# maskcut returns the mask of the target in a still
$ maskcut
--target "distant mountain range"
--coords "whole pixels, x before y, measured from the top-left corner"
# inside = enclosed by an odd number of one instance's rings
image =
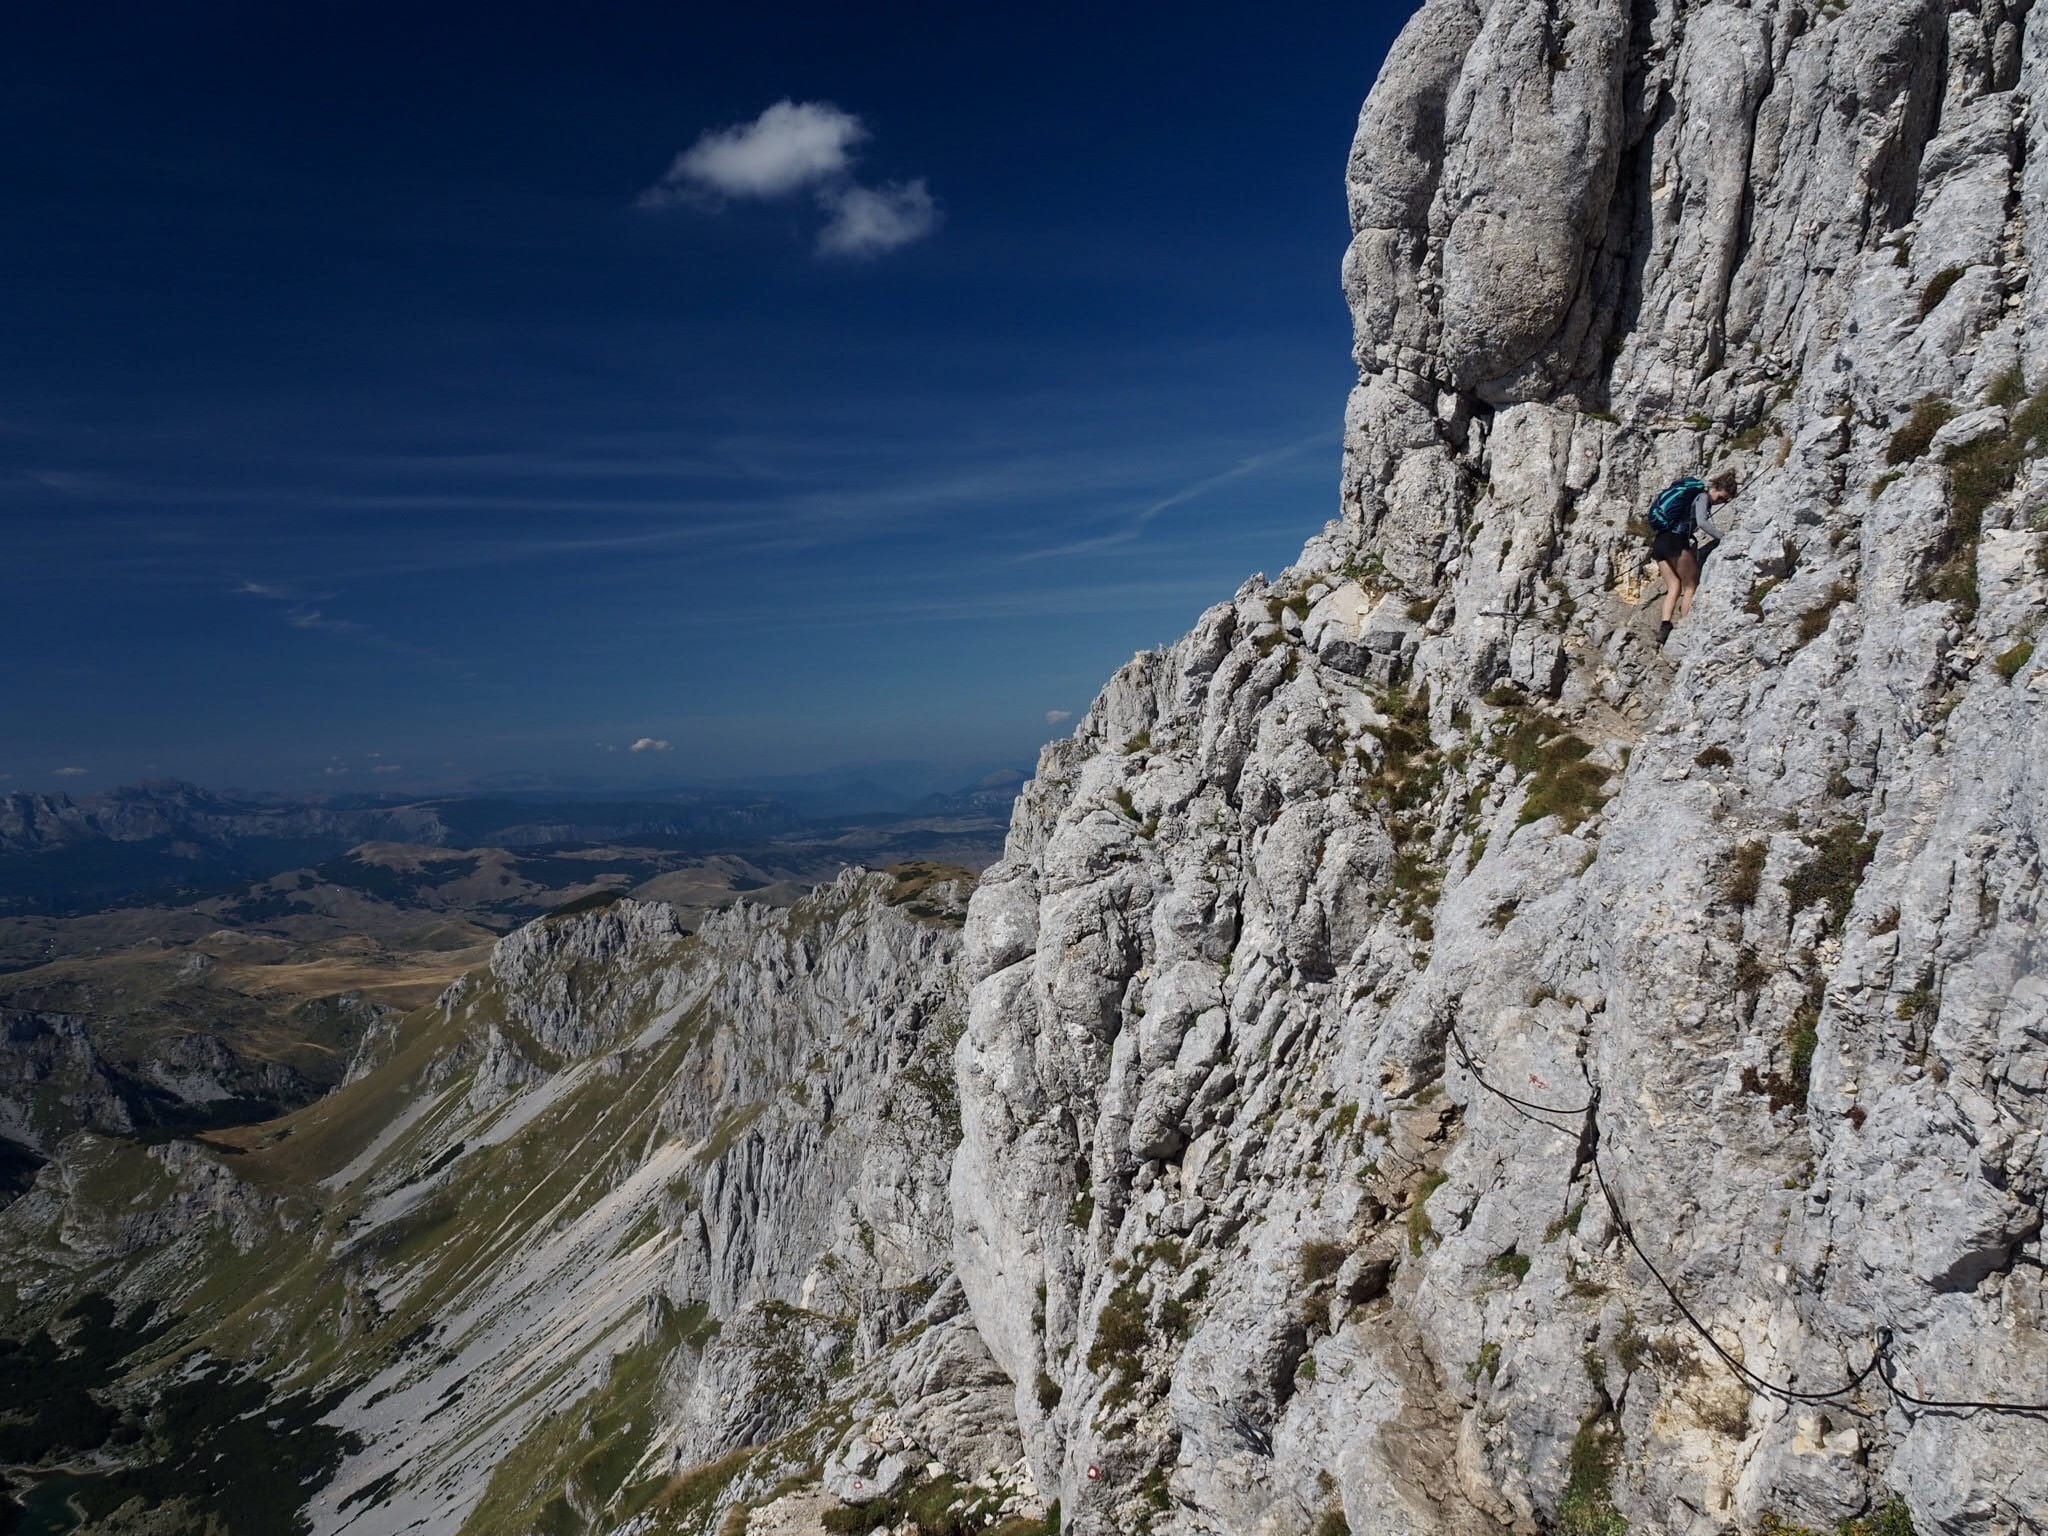
[[[839,827],[907,816],[1002,814],[1026,776],[1003,770],[953,793],[900,798],[874,786],[855,814],[823,812],[819,805],[845,801],[843,784],[808,786],[793,797],[740,788],[678,789],[636,798],[537,793],[444,796],[404,802],[221,793],[180,781],[153,781],[89,796],[19,793],[0,798],[0,915],[69,915],[148,903],[187,904],[233,893],[284,871],[324,866],[363,844],[398,844],[426,848],[534,850],[631,842],[635,847],[668,856],[747,852],[783,838],[809,843]],[[882,809],[879,799],[898,799],[898,808]]]

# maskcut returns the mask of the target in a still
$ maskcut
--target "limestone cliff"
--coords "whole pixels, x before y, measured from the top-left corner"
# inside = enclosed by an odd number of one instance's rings
[[[1430,0],[1408,26],[1364,109],[1349,169],[1354,238],[1344,266],[1361,374],[1348,414],[1343,513],[1276,581],[1252,580],[1176,645],[1127,665],[1070,740],[1048,747],[967,926],[973,1004],[958,1058],[966,1135],[951,1178],[960,1272],[982,1332],[1011,1379],[1034,1470],[1077,1532],[1723,1532],[1781,1523],[1954,1533],[2038,1528],[2048,1504],[2048,1426],[2040,1415],[1916,1409],[1906,1398],[2048,1400],[2042,1229],[2048,990],[2039,969],[2048,746],[2039,662],[2048,467],[2048,293],[2030,281],[2048,216],[2036,83],[2048,65],[2048,14],[1997,1]],[[1726,464],[1745,484],[1692,616],[1659,651],[1635,518],[1665,482]]]

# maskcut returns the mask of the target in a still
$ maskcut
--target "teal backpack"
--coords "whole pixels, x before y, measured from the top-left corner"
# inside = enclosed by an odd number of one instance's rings
[[[1674,483],[1658,495],[1647,514],[1649,524],[1657,533],[1688,532],[1694,524],[1692,510],[1695,498],[1708,488],[1701,479],[1688,477]]]

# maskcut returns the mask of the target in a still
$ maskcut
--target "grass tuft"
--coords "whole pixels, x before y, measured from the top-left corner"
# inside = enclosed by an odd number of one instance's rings
[[[1563,1536],[1627,1536],[1629,1525],[1613,1505],[1612,1487],[1623,1443],[1619,1426],[1611,1412],[1603,1412],[1586,1419],[1575,1436],[1570,1450],[1567,1487],[1558,1511],[1558,1528]]]
[[[1414,1194],[1407,1216],[1407,1227],[1409,1248],[1412,1255],[1421,1256],[1426,1242],[1436,1237],[1435,1229],[1426,1209],[1427,1200],[1448,1180],[1448,1175],[1441,1171],[1433,1171],[1424,1177]]]
[[[1922,318],[1928,316],[1941,304],[1955,284],[1966,273],[1963,266],[1953,266],[1944,269],[1935,275],[1923,292],[1920,302],[1919,311]]]
[[[2010,683],[2031,659],[2035,649],[2031,642],[2022,641],[1995,658],[1995,664],[2003,679]]]
[[[1756,840],[1747,840],[1736,847],[1723,873],[1722,886],[1724,895],[1737,907],[1746,909],[1754,903],[1761,889],[1761,880],[1768,854],[1767,844]]]
[[[1915,405],[1907,421],[1892,435],[1887,447],[1886,462],[1889,467],[1900,466],[1923,457],[1927,452],[1936,433],[1957,415],[1953,403],[1929,396]]]
[[[1300,1250],[1299,1263],[1300,1277],[1304,1284],[1313,1286],[1334,1278],[1351,1252],[1347,1244],[1334,1240],[1316,1239],[1304,1244]]]
[[[1857,589],[1853,583],[1837,580],[1831,584],[1821,603],[1801,614],[1797,626],[1798,642],[1803,646],[1818,638],[1830,625],[1833,613],[1840,604],[1855,599]]]

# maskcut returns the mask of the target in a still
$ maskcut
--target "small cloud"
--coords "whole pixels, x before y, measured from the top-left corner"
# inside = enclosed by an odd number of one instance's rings
[[[1045,722],[1049,725],[1059,725],[1073,718],[1073,711],[1065,709],[1048,709],[1044,715]]]
[[[319,609],[306,604],[290,610],[286,615],[287,621],[291,626],[298,629],[343,634],[368,634],[368,626],[353,621],[334,619],[327,616]]]
[[[330,765],[323,769],[324,774],[331,776],[340,776],[349,774],[352,770],[346,766]]]
[[[87,768],[78,766],[65,766],[54,769],[55,775],[61,777],[75,777],[88,775],[91,771]]]
[[[594,744],[597,750],[609,753],[615,753],[618,749],[616,745],[600,742]]]
[[[665,752],[672,750],[670,741],[646,737],[642,737],[633,742],[629,749],[632,753]]]
[[[774,198],[847,173],[851,147],[868,135],[859,118],[827,102],[795,102],[785,99],[768,107],[754,121],[704,133],[692,147],[678,155],[660,181],[639,195],[638,207],[659,208],[710,196]]]
[[[288,589],[274,584],[245,580],[233,590],[239,595],[249,595],[279,601],[295,601],[295,594]]]
[[[889,183],[875,189],[857,185],[828,189],[820,194],[820,202],[833,216],[818,236],[817,249],[820,255],[874,257],[931,235],[939,225],[940,213],[924,179],[907,182]]]
[[[402,765],[396,764],[379,763],[373,766],[370,771],[377,774],[389,774],[403,771]]]

